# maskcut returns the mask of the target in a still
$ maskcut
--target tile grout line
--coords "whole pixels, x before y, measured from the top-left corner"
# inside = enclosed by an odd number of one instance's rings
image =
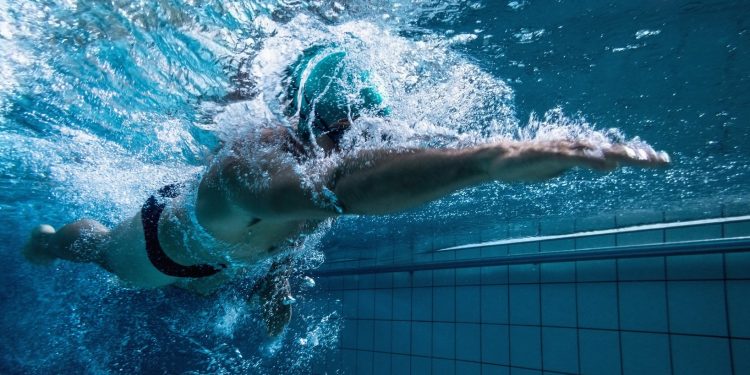
[[[667,320],[667,330],[668,332],[667,336],[668,342],[668,356],[669,360],[670,374],[674,375],[673,354],[673,345],[671,315],[670,306],[669,291],[670,277],[669,279],[668,257],[665,255],[663,265],[664,270],[665,286],[665,292]],[[662,230],[662,242],[665,243],[666,241],[666,230]],[[662,210],[662,214],[665,219],[666,213]]]
[[[723,282],[725,310],[725,316],[729,350],[729,354],[730,368],[732,374],[735,374],[734,357],[734,347],[733,343],[730,316],[729,296],[727,274],[727,265],[726,254],[722,255],[723,270],[724,282]],[[724,234],[724,229],[722,224],[722,237]]]

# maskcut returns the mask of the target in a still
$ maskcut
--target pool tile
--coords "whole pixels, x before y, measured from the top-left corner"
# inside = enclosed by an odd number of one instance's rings
[[[400,355],[394,354],[391,358],[391,365],[393,374],[411,374],[411,357],[407,355]]]
[[[392,318],[393,306],[393,289],[376,289],[374,292],[374,310],[373,317],[376,319],[386,319],[390,320]]]
[[[456,373],[462,375],[483,375],[481,366],[479,363],[462,361],[456,361],[455,363],[456,369]]]
[[[740,253],[729,253],[725,254],[726,276],[729,279],[750,279],[750,252],[742,252]]]
[[[665,257],[653,257],[651,258],[644,258],[622,259],[617,260],[618,272],[619,280],[630,281],[665,280]]]
[[[456,300],[455,293],[455,287],[435,287],[433,290],[433,319],[436,321],[455,321]]]
[[[481,321],[484,323],[494,323],[507,324],[509,311],[508,310],[508,285],[483,285],[481,288]]]
[[[356,320],[346,320],[343,326],[341,333],[341,344],[342,348],[349,349],[356,349],[357,345],[358,321]]]
[[[357,275],[358,277],[358,283],[356,284],[358,289],[371,289],[375,287],[375,275],[373,274],[360,274],[362,275]]]
[[[432,303],[432,288],[412,288],[412,320],[416,320],[431,321],[433,308]]]
[[[541,287],[541,301],[542,325],[548,325],[568,327],[575,327],[577,323],[576,302],[576,288],[575,284],[569,283],[563,284],[543,284]]]
[[[357,351],[357,355],[356,372],[359,375],[371,375],[373,372],[373,353],[368,351]]]
[[[539,242],[533,241],[535,242],[531,242],[512,244],[509,245],[509,254],[511,255],[539,253]]]
[[[581,282],[594,281],[617,281],[617,264],[615,259],[607,259],[604,260],[578,261],[576,266],[577,272],[577,281]]]
[[[481,361],[484,363],[491,363],[496,364],[509,365],[510,361],[509,354],[510,349],[509,342],[509,328],[505,325],[501,325],[483,324],[481,328]]]
[[[511,367],[510,370],[511,370],[510,374],[513,375],[548,375],[546,374],[545,374],[541,371],[537,370],[527,369],[515,367]]]
[[[540,316],[541,312],[539,303],[540,295],[539,285],[533,284],[527,285],[509,285],[510,304],[509,308],[510,312],[510,320],[511,324],[532,324],[536,325],[540,324]]]
[[[434,357],[453,359],[455,358],[455,351],[456,343],[455,336],[456,330],[455,323],[437,323],[433,323],[433,337],[435,338],[432,343],[432,352]]]
[[[419,287],[432,286],[433,278],[433,270],[420,270],[413,272],[412,283],[414,287]]]
[[[663,243],[664,237],[664,231],[660,228],[655,230],[651,230],[623,233],[616,234],[617,246],[625,246]]]
[[[373,355],[373,374],[378,375],[388,375],[392,374],[391,367],[391,353],[382,353],[374,352]]]
[[[481,268],[481,284],[507,284],[509,281],[509,271],[507,265],[501,265],[499,266],[487,266]]]
[[[393,286],[394,288],[403,287],[411,287],[411,283],[412,275],[410,272],[396,272],[394,273],[393,274]]]
[[[373,340],[373,350],[383,352],[391,352],[392,339],[391,330],[392,321],[379,321],[377,320],[373,322],[374,339]]]
[[[744,340],[732,339],[732,353],[734,369],[734,374],[750,374],[750,340]]]
[[[412,291],[411,288],[399,288],[393,290],[393,312],[392,316],[394,320],[411,320]]]
[[[357,317],[361,319],[372,319],[374,315],[374,307],[375,303],[374,298],[375,298],[374,289],[362,289],[358,291],[358,310]]]
[[[454,250],[443,250],[439,251],[432,252],[433,256],[433,261],[438,262],[450,261],[456,259],[456,251]]]
[[[411,322],[405,321],[394,321],[392,324],[392,342],[391,346],[394,353],[403,354],[410,354],[411,338]]]
[[[509,250],[508,245],[495,245],[491,246],[485,246],[480,249],[481,256],[484,258],[488,258],[499,257],[508,255]]]
[[[356,372],[357,354],[357,350],[352,350],[344,349],[341,351],[342,357],[342,368],[345,373],[355,374]]]
[[[704,225],[665,229],[665,236],[666,242],[688,241],[710,239],[717,239],[722,238],[722,224],[707,224],[709,225]]]
[[[456,279],[456,275],[459,270],[449,269],[438,269],[433,271],[433,285],[438,286],[450,286],[455,284]]]
[[[624,330],[649,331],[656,332],[666,332],[668,329],[667,314],[666,291],[666,286],[665,282],[629,282],[619,284],[620,327]]]
[[[480,317],[481,306],[480,301],[480,286],[469,286],[467,287],[456,287],[456,321],[461,322],[480,322]]]
[[[359,320],[357,324],[357,349],[362,350],[366,350],[371,351],[373,347],[374,335],[374,329],[372,320]]]
[[[379,248],[376,252],[376,256],[375,263],[377,265],[392,265],[394,262],[394,250],[393,246],[384,246]]]
[[[480,325],[472,323],[456,323],[456,359],[477,362],[480,360]]]
[[[606,248],[615,246],[615,242],[616,238],[612,233],[607,235],[601,235],[580,237],[575,240],[575,248],[578,250],[587,249],[602,248]]]
[[[577,330],[573,328],[564,328],[542,327],[542,334],[543,360],[543,369],[548,370],[570,373],[578,373],[578,345]]]
[[[541,368],[541,332],[539,327],[515,326],[510,326],[510,341],[511,365],[516,366],[530,368]]]
[[[620,373],[621,365],[619,336],[617,331],[593,330],[581,329],[579,333],[580,359],[580,369],[582,374],[601,375]]]
[[[411,351],[412,355],[431,356],[432,354],[432,323],[428,322],[412,322],[411,347]]]
[[[432,375],[451,375],[456,374],[455,361],[451,360],[432,358]]]
[[[510,375],[510,367],[488,364],[482,364],[481,371],[481,375]]]
[[[432,371],[431,365],[432,363],[431,359],[422,357],[412,356],[411,359],[411,368],[412,374],[430,374]]]
[[[509,282],[513,284],[520,283],[538,283],[540,279],[540,273],[538,264],[522,264],[518,265],[509,265]]]
[[[470,248],[472,249],[467,249],[457,250],[456,253],[456,259],[480,259],[482,256],[481,248]],[[477,242],[479,241],[475,241],[473,242]]]
[[[673,281],[668,283],[668,302],[670,325],[672,332],[677,333],[727,336],[727,326],[725,309],[724,282],[708,281],[695,282],[685,281]]]
[[[713,279],[723,279],[724,275],[723,263],[724,259],[722,254],[706,254],[702,255],[692,255],[672,256],[666,257],[667,267],[667,280],[690,280]]]
[[[339,290],[343,288],[343,280],[341,276],[332,276],[328,277],[320,277],[315,279],[321,289],[334,290]]]
[[[575,239],[559,239],[557,240],[551,240],[541,241],[539,247],[540,245],[540,252],[563,251],[570,251],[575,250]]]
[[[379,273],[375,275],[375,287],[378,288],[392,288],[393,286],[393,273],[388,272],[386,273]]]
[[[476,285],[480,284],[481,274],[481,267],[471,267],[469,268],[461,268],[455,270],[455,281],[456,285]]]
[[[724,223],[724,236],[728,238],[735,237],[746,236],[750,236],[750,221],[742,221],[738,222]]]
[[[578,308],[578,317],[580,327],[589,328],[618,329],[617,310],[617,291],[615,283],[580,283],[577,290]]]
[[[674,372],[676,374],[694,375],[705,374],[728,374],[732,373],[731,365],[729,340],[720,338],[676,335],[672,335],[672,353]]]
[[[343,313],[345,318],[358,318],[358,304],[359,296],[358,291],[354,290],[346,290],[343,294],[342,302],[343,306]]]
[[[621,333],[622,337],[622,357],[624,374],[628,375],[657,374],[667,374],[671,373],[670,364],[669,339],[667,334],[644,333],[630,332],[625,331]]]
[[[576,282],[576,262],[557,262],[555,263],[542,263],[540,266],[541,278],[541,282]]]
[[[727,298],[731,331],[733,337],[750,338],[750,281],[727,281]]]

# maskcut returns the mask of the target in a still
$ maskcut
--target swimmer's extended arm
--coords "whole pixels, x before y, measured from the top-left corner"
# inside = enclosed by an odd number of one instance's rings
[[[464,188],[492,181],[519,182],[541,181],[555,177],[574,167],[584,167],[602,170],[611,170],[622,164],[650,167],[662,166],[669,162],[668,155],[646,148],[637,150],[617,145],[596,150],[585,143],[563,141],[533,142],[515,142],[509,141],[456,150],[444,149],[416,149],[396,151],[386,150],[363,151],[348,157],[322,177],[326,186],[334,192],[345,213],[356,214],[387,214],[418,206]],[[209,171],[202,185],[221,186],[222,195],[226,194],[233,205],[260,219],[284,221],[325,218],[338,215],[335,209],[315,201],[293,167],[285,163],[267,165],[268,175],[266,185],[258,188],[248,188],[248,181],[261,178],[254,175],[252,164],[259,162],[240,158],[229,159]],[[220,199],[205,200],[215,212],[229,212],[216,203]]]
[[[422,149],[394,152],[386,150],[363,152],[345,161],[333,174],[335,185],[334,191],[347,213],[360,214],[382,214],[400,211],[434,200],[460,189],[491,181],[520,182],[530,182],[541,181],[555,177],[574,167],[583,167],[601,170],[611,170],[622,164],[650,167],[663,166],[670,162],[666,153],[658,153],[649,148],[634,149],[618,145],[605,147],[597,150],[585,143],[564,141],[532,142],[513,142],[509,141],[459,150]]]

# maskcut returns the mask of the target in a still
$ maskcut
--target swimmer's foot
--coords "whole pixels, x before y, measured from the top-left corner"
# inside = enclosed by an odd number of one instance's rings
[[[57,231],[52,226],[44,224],[38,226],[32,230],[29,240],[22,250],[22,254],[29,262],[39,265],[49,265],[56,257],[50,253],[50,242]]]
[[[291,295],[290,286],[287,278],[270,274],[260,280],[254,289],[257,291],[261,305],[261,314],[267,328],[268,335],[274,337],[280,334],[290,321],[292,316],[292,305],[295,300]]]

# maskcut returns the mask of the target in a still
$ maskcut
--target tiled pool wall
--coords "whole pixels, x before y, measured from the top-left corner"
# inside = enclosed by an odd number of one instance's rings
[[[472,241],[557,234],[625,227],[634,225],[747,215],[750,207],[744,203],[708,208],[691,208],[678,211],[640,211],[571,220],[553,219],[523,223],[503,222],[486,226],[481,233],[453,233],[445,231],[418,238],[422,245],[392,240],[390,250],[385,240],[369,250],[376,255],[358,259],[370,242],[348,254],[341,249],[322,270],[339,274],[319,277],[316,297],[330,309],[338,311],[345,320],[337,351],[315,365],[314,373],[380,374],[512,374],[569,373],[600,374],[750,374],[750,249],[741,252],[476,267],[356,274],[359,266],[418,264],[538,252],[750,236],[750,220],[732,221],[546,241],[527,241],[522,243],[449,251],[425,251],[425,242],[434,250]],[[336,258],[355,260],[335,262]]]

